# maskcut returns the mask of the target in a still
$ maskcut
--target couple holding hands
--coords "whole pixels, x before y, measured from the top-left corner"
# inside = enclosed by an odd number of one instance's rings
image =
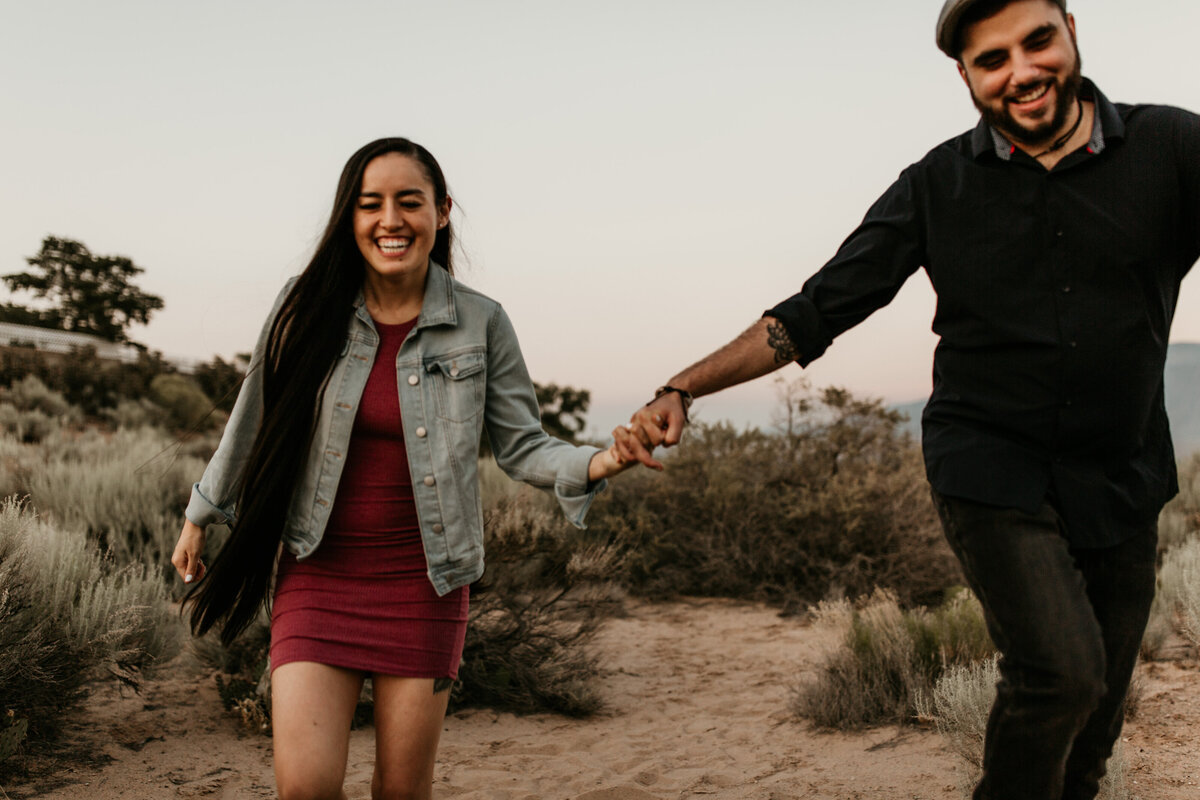
[[[193,492],[172,562],[187,584],[193,632],[219,627],[228,641],[252,622],[271,593],[272,713],[278,793],[285,800],[342,798],[351,719],[365,676],[373,677],[376,747],[373,798],[429,798],[446,703],[462,651],[471,583],[483,573],[483,529],[476,469],[482,434],[509,476],[553,492],[569,521],[579,526],[603,482],[636,462],[662,469],[652,450],[679,442],[692,399],[821,355],[837,336],[891,301],[910,274],[924,268],[938,296],[933,393],[923,416],[922,446],[935,507],[1003,658],[975,798],[1093,799],[1123,721],[1122,706],[1155,590],[1156,515],[1179,487],[1163,399],[1163,364],[1180,283],[1200,254],[1200,116],[1169,106],[1112,103],[1081,71],[1074,19],[1063,0],[946,0],[936,21],[936,45],[953,60],[981,117],[976,127],[941,144],[900,173],[825,267],[733,341],[667,381],[604,450],[557,441],[541,429],[534,389],[503,307],[453,279],[451,201],[441,169],[429,151],[405,139],[380,139],[355,152],[342,171],[328,224],[308,266],[281,291],[264,327],[219,447]],[[207,524],[229,523],[231,536],[209,568],[201,561]]]

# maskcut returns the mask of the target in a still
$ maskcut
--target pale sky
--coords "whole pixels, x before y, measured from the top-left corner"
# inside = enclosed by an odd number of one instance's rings
[[[341,165],[356,148],[377,136],[404,135],[426,145],[441,162],[459,211],[454,218],[463,250],[458,277],[502,302],[514,320],[533,379],[591,389],[590,431],[606,433],[674,372],[733,337],[823,264],[901,169],[978,119],[952,63],[933,46],[933,27],[942,0],[537,1],[345,2],[0,1],[0,273],[20,272],[48,233],[81,240],[95,253],[125,255],[146,270],[140,285],[164,298],[166,307],[132,337],[169,355],[206,358],[249,350],[279,285],[303,267],[327,215]],[[1085,72],[1115,102],[1164,102],[1200,111],[1195,52],[1200,6],[1195,0],[1072,0]],[[930,388],[932,292],[919,272],[892,305],[840,339],[806,374],[814,382],[898,402],[925,396]],[[701,417],[765,425],[777,405],[769,378],[697,403]],[[1200,342],[1200,278],[1186,281],[1171,340]],[[778,373],[791,380],[803,373],[793,365]]]

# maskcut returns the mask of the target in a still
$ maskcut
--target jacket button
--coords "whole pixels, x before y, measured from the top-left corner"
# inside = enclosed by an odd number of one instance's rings
[[[415,374],[408,376],[408,385],[414,386],[418,385],[419,381],[419,377]]]
[[[423,480],[424,485],[431,487],[435,485],[435,478],[431,475],[427,475]]]
[[[432,526],[433,533],[439,533],[439,534],[443,532],[443,526],[439,523],[437,523]]]
[[[415,432],[418,438],[422,438],[426,437],[427,433],[426,428],[422,427],[418,427]]]
[[[460,373],[459,367],[452,367],[450,370],[450,377],[457,377]]]

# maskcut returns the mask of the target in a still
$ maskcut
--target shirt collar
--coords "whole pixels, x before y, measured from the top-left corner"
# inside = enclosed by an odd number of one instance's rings
[[[443,324],[456,325],[457,319],[454,295],[454,280],[447,271],[435,262],[430,261],[425,284],[421,310],[416,327],[421,328]],[[357,315],[365,321],[370,318],[366,311],[364,294],[360,288],[354,304]]]
[[[1124,137],[1125,127],[1117,109],[1095,85],[1090,79],[1083,78],[1080,94],[1083,99],[1094,101],[1095,113],[1092,135],[1086,148],[1094,155],[1101,153],[1106,148],[1106,141]],[[1003,161],[1010,161],[1016,147],[997,130],[982,118],[972,133],[971,141],[973,158],[978,159],[986,153],[990,152]]]

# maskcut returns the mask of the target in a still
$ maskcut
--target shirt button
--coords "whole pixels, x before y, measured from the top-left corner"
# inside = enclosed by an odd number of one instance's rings
[[[1065,233],[1061,230],[1060,230],[1056,232],[1056,236],[1058,237],[1062,237],[1064,234]]]
[[[1077,348],[1078,344],[1076,341],[1072,341],[1068,344],[1072,349]]]
[[[431,487],[434,486],[436,482],[434,476],[428,474],[423,480],[424,485]]]
[[[1066,407],[1071,407],[1073,404],[1073,400],[1069,399],[1067,399],[1064,403]]]
[[[418,427],[415,432],[418,438],[424,438],[427,434],[426,428],[422,427]]]
[[[415,374],[408,376],[408,385],[414,386],[418,385],[419,381],[419,377]]]
[[[441,533],[444,529],[440,523],[437,523],[432,526],[433,533]]]
[[[1062,288],[1062,292],[1065,293],[1070,293],[1071,291],[1071,286],[1067,285]]]
[[[460,373],[459,368],[455,366],[451,368],[449,373],[451,377],[457,377]]]

